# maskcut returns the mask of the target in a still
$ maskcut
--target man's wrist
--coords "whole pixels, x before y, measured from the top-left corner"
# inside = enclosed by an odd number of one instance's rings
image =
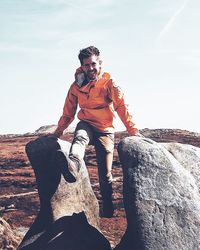
[[[128,131],[129,135],[132,136],[144,137],[139,131],[137,128],[134,128],[130,131]]]
[[[59,128],[58,128],[54,131],[53,135],[54,133],[54,137],[55,136],[59,138],[63,133],[63,131]]]
[[[140,131],[136,128],[132,128],[131,130],[128,130],[128,132],[130,136],[134,136],[138,134],[139,132]]]

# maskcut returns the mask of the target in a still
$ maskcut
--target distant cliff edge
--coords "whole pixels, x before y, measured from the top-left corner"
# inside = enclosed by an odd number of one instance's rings
[[[193,145],[199,147],[200,147],[200,133],[185,130],[177,129],[167,129],[161,128],[163,129],[150,129],[146,128],[140,130],[141,134],[142,134],[146,137],[151,139],[157,142],[176,142],[180,143]],[[44,125],[46,126],[42,126],[36,130],[37,131],[31,133],[31,132],[23,134],[12,134],[0,135],[0,138],[11,137],[23,137],[35,135],[37,136],[52,133],[56,130],[56,125]],[[128,133],[124,131],[117,131],[116,134],[116,138],[120,139],[124,137],[124,136],[128,136]],[[73,133],[75,128],[71,126],[65,130],[63,134],[69,133]]]

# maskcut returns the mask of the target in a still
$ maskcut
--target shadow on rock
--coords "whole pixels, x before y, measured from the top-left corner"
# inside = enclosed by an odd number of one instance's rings
[[[79,214],[75,214],[71,216],[65,216],[59,219],[52,224],[45,232],[38,236],[37,240],[34,240],[34,236],[27,239],[25,244],[20,247],[21,250],[55,250],[53,249],[65,250],[111,250],[110,245],[103,235],[95,228],[90,225],[87,221],[85,214],[83,212]]]

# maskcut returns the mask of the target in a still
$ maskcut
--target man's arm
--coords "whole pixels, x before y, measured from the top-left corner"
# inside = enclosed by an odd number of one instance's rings
[[[58,122],[58,124],[57,128],[54,133],[55,136],[59,138],[63,133],[63,132],[71,123],[74,119],[75,114],[77,109],[78,101],[77,102],[77,97],[74,92],[74,84],[72,84],[68,92],[63,109],[63,113]]]
[[[112,79],[111,79],[109,83],[109,96],[110,98],[113,102],[114,109],[118,114],[123,123],[127,129],[129,135],[139,136],[143,136],[139,133],[139,131],[136,127],[131,114],[130,113],[126,104],[125,105],[124,95],[118,86],[114,83]]]

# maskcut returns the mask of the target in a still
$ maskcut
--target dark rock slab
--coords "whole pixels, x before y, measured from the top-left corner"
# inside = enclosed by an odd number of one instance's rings
[[[27,154],[35,173],[40,201],[40,210],[36,219],[25,236],[18,249],[23,250],[30,250],[34,249],[41,250],[79,250],[110,249],[110,244],[99,230],[99,209],[98,202],[92,190],[87,170],[84,161],[81,164],[76,181],[69,170],[67,160],[70,147],[70,143],[56,138],[52,136],[44,136],[30,142],[26,146],[26,150]]]

